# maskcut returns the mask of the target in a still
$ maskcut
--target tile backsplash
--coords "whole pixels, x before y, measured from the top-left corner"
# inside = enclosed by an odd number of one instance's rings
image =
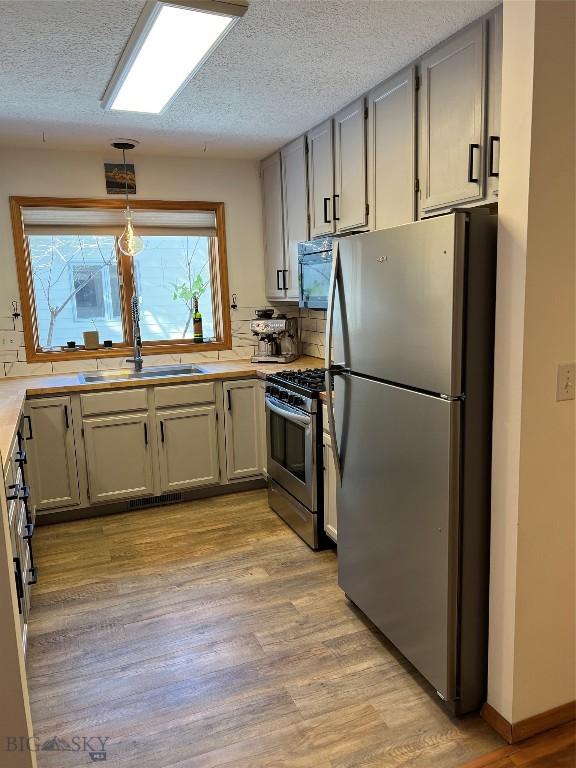
[[[20,376],[43,375],[51,373],[73,373],[82,371],[126,367],[132,365],[123,358],[84,359],[54,362],[27,363],[23,338],[21,317],[16,319],[9,315],[1,315],[0,320],[0,333],[9,343],[0,347],[0,376]],[[251,357],[255,351],[255,339],[250,332],[250,320],[254,318],[255,307],[239,307],[231,312],[232,334],[232,349],[219,352],[205,352],[146,356],[145,365],[159,365],[179,363],[192,363],[213,362],[219,360],[244,359]],[[324,358],[325,312],[313,310],[301,310],[296,307],[284,307],[276,306],[276,313],[284,312],[289,316],[299,317],[301,347],[302,355]]]
[[[314,310],[300,310],[300,333],[302,353],[311,356],[324,358],[325,350],[326,314],[324,311]]]

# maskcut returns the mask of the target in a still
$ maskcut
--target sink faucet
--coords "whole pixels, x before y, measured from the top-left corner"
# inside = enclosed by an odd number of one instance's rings
[[[131,358],[127,358],[127,362],[134,362],[135,373],[142,371],[143,363],[143,359],[141,354],[142,348],[138,296],[134,294],[131,301],[131,305],[133,325],[134,342],[133,347],[133,355]]]

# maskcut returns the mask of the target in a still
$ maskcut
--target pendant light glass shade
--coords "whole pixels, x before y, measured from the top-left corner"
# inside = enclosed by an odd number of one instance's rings
[[[127,222],[123,231],[118,240],[118,248],[123,254],[133,256],[143,250],[144,246],[143,239],[134,232],[131,209],[127,207],[125,214]]]

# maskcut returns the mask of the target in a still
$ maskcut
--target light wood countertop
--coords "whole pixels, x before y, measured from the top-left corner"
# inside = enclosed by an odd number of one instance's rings
[[[53,396],[78,392],[126,389],[133,387],[160,386],[171,384],[195,383],[201,381],[246,378],[264,378],[269,374],[284,370],[315,368],[322,368],[325,362],[319,358],[302,356],[290,364],[252,363],[247,359],[194,364],[202,372],[196,374],[140,379],[84,383],[78,374],[55,374],[22,378],[7,378],[0,381],[0,456],[3,466],[16,432],[26,397]]]

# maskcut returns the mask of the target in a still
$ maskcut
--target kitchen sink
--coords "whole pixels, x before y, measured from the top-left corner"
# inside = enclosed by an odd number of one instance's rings
[[[129,380],[137,380],[166,377],[186,376],[205,373],[201,368],[189,365],[175,365],[173,366],[161,366],[145,368],[141,371],[137,372],[132,369],[116,369],[104,371],[80,373],[78,375],[81,381],[85,383],[94,383],[111,382]]]

